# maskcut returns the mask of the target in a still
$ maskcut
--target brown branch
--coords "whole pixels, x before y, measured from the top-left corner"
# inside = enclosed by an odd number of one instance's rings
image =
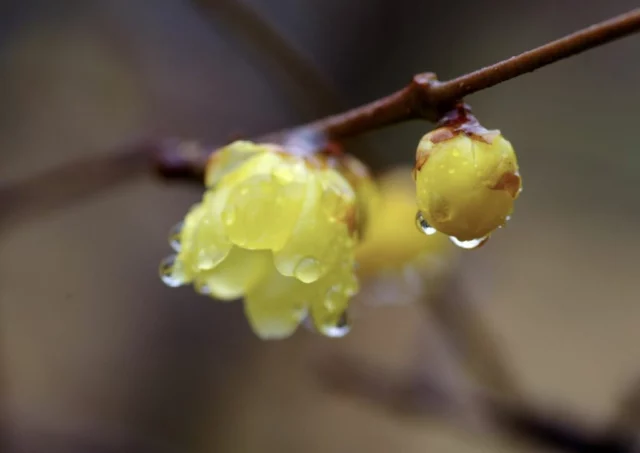
[[[436,122],[465,96],[482,90],[587,50],[640,31],[640,7],[627,13],[584,29],[537,48],[446,82],[439,82],[433,73],[418,74],[407,87],[387,97],[355,109],[317,121],[297,129],[313,129],[334,140],[346,139],[372,130],[413,119],[424,119]]]
[[[202,181],[204,167],[208,153],[199,146],[174,140],[155,141],[151,140],[138,140],[106,154],[60,165],[21,181],[0,184],[0,231],[17,222],[48,214],[61,209],[65,209],[92,196],[109,192],[120,186],[149,173],[149,168],[155,168],[160,175],[171,180]]]

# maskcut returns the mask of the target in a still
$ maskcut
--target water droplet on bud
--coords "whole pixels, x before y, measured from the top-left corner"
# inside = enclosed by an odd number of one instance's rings
[[[181,247],[180,239],[183,226],[183,222],[179,222],[170,229],[168,240],[171,247],[175,252],[179,252]]]
[[[431,236],[429,235],[433,235],[438,232],[435,228],[428,224],[421,211],[418,211],[416,215],[416,224],[419,230],[426,235]]]
[[[183,284],[182,280],[176,275],[175,270],[175,262],[176,258],[175,255],[170,255],[162,260],[159,267],[159,274],[164,284],[170,287],[177,287]]]
[[[489,240],[489,235],[482,238],[463,241],[453,236],[449,236],[452,243],[461,248],[471,250],[469,249],[474,249],[478,248],[482,246]]]

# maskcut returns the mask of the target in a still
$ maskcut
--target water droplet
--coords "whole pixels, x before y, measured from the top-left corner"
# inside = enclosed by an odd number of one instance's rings
[[[216,263],[210,253],[208,253],[206,249],[202,249],[198,252],[197,261],[197,265],[198,269],[203,270],[210,270],[214,268]]]
[[[183,284],[182,280],[178,277],[174,271],[176,256],[174,255],[170,255],[162,260],[159,267],[159,274],[164,284],[170,287],[177,287]]]
[[[183,226],[183,222],[179,222],[170,229],[168,240],[171,247],[174,251],[179,252],[181,247],[180,239]]]
[[[236,210],[235,208],[231,208],[224,211],[223,212],[221,217],[223,222],[226,226],[230,226],[234,224],[236,220]]]
[[[194,289],[198,294],[205,295],[210,295],[211,291],[209,287],[206,283],[202,282],[195,282],[194,285]]]
[[[343,337],[350,332],[351,328],[348,317],[346,311],[340,316],[340,317],[336,323],[332,325],[325,325],[322,329],[322,333],[329,337],[338,338]]]
[[[489,240],[489,235],[482,238],[463,241],[451,235],[450,237],[451,242],[457,246],[464,249],[474,249],[478,248],[482,246]]]
[[[416,224],[419,230],[426,235],[430,236],[434,234],[438,231],[435,228],[428,224],[421,211],[418,211],[416,215]]]
[[[312,257],[305,257],[299,261],[294,270],[294,276],[299,280],[304,283],[311,283],[315,281],[320,277],[322,272],[322,268],[320,262],[316,259]]]

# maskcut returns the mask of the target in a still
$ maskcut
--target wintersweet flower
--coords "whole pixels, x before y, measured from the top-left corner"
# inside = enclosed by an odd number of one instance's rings
[[[309,317],[318,331],[329,336],[340,336],[348,331],[346,312],[349,300],[359,289],[354,269],[354,252],[368,204],[358,201],[358,191],[363,194],[372,189],[366,171],[352,159],[292,155],[280,146],[237,141],[213,153],[206,171],[206,191],[201,202],[193,206],[182,223],[173,233],[172,242],[177,253],[163,262],[161,270],[165,283],[171,286],[191,284],[201,293],[220,300],[244,299],[246,316],[257,335],[263,338],[283,338],[291,335],[305,318]]]

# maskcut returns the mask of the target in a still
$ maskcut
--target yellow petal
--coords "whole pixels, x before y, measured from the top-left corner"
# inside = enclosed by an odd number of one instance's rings
[[[305,185],[297,182],[281,183],[271,174],[255,176],[235,186],[225,208],[225,221],[226,231],[232,243],[238,246],[249,249],[263,249],[274,250],[282,248],[289,237],[299,217],[303,202]]]
[[[248,160],[265,151],[271,150],[273,145],[256,144],[252,142],[239,140],[232,143],[214,152],[207,163],[205,179],[205,185],[208,187],[213,187],[226,175],[245,163]]]
[[[197,282],[204,291],[209,293],[214,297],[223,300],[232,300],[240,298],[247,292],[252,290],[266,274],[272,266],[272,260],[271,253],[267,251],[249,251],[237,247],[233,247],[226,258],[212,270],[201,274],[197,278]]]
[[[328,336],[342,336],[348,332],[349,327],[346,323],[346,312],[350,298],[358,292],[358,283],[353,272],[353,261],[347,259],[320,280],[306,286],[302,296],[309,300],[311,315],[316,329],[321,333]]]
[[[307,306],[303,294],[306,285],[295,279],[281,275],[272,265],[270,270],[260,282],[246,295],[244,304],[245,312],[254,332],[263,339],[274,339],[287,337],[294,333],[300,323],[307,314]]]
[[[352,241],[344,217],[348,207],[348,203],[352,201],[353,192],[343,193],[340,186],[323,187],[322,180],[309,174],[306,184],[305,197],[299,217],[289,239],[282,249],[274,251],[274,261],[277,268],[284,276],[293,276],[306,283],[314,282],[323,276],[334,264],[344,249],[352,247]]]

